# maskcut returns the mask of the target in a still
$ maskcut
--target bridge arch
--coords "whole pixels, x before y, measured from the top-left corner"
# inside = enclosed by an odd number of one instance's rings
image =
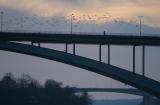
[[[160,97],[160,83],[156,81],[146,77],[142,76],[138,74],[133,73],[124,69],[120,68],[110,65],[91,59],[67,53],[61,51],[57,51],[52,49],[45,48],[34,46],[19,43],[11,42],[2,42],[4,41],[0,42],[0,50],[15,52],[23,54],[25,54],[39,57],[56,61],[60,62],[74,66],[85,69],[89,71],[97,73],[114,79],[129,85],[134,87],[151,94],[151,95],[155,96]]]

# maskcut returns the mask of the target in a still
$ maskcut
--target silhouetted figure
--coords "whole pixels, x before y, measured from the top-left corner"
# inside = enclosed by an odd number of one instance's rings
[[[104,35],[106,35],[106,31],[104,31]]]

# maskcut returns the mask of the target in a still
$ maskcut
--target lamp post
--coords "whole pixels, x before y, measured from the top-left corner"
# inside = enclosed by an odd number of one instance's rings
[[[140,27],[139,31],[140,37],[142,34],[142,20],[143,16],[138,16],[139,18],[139,26],[140,24],[139,29]]]
[[[73,25],[72,27],[73,22],[73,18],[74,14],[71,14],[71,36],[73,31]],[[73,53],[75,56],[75,43],[73,43]]]
[[[72,33],[72,29],[73,19],[73,15],[75,14],[71,14],[71,35]]]
[[[142,45],[142,75],[145,76],[145,47],[146,46]],[[139,22],[140,26],[140,31],[139,29],[140,33],[139,31],[140,36],[142,36],[142,20],[143,16],[139,16],[139,20],[140,24]]]
[[[3,13],[4,15],[3,11],[0,12],[1,16],[1,33],[3,30]]]

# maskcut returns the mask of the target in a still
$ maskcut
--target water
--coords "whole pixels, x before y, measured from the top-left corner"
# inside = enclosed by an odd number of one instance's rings
[[[132,100],[97,100],[93,102],[93,105],[141,105],[139,104],[143,101],[140,99],[136,99]]]

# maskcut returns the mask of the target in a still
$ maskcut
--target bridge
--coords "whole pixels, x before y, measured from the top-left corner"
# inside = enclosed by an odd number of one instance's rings
[[[160,37],[152,36],[117,36],[111,35],[113,36],[105,35],[87,35],[71,34],[73,35],[65,34],[55,34],[23,33],[15,33],[1,32],[0,35],[0,50],[2,50],[26,54],[43,58],[53,60],[71,65],[85,69],[114,79],[134,87],[139,89],[152,95],[158,97],[160,97],[160,83],[145,76],[144,61],[145,50],[144,50],[146,46],[159,46],[160,44]],[[108,51],[110,51],[109,48],[110,45],[128,45],[133,46],[133,72],[131,72],[121,68],[113,66],[108,62],[108,64],[101,62],[101,46],[107,44],[108,46]],[[94,44],[99,45],[99,61],[98,61],[80,56],[76,55],[75,46],[75,44]],[[135,47],[142,45],[143,51],[143,75],[137,74],[135,72]],[[61,51],[57,51],[52,49],[44,48],[39,45],[42,43],[64,43],[66,46],[65,52]],[[69,44],[73,44],[73,54],[67,53],[67,45]],[[26,41],[31,42],[31,45],[21,43],[17,43],[17,41],[22,42]],[[38,43],[38,46],[35,46],[34,43]],[[110,61],[110,58],[107,60]]]
[[[137,45],[155,46],[160,46],[160,37],[154,36],[146,36],[122,35],[91,35],[85,34],[87,35],[79,34],[58,34],[40,33],[14,33],[4,32],[0,32],[0,40],[3,41],[27,41],[35,43],[63,43],[74,44],[72,43],[81,44],[99,44],[103,45],[104,44],[121,45],[132,45],[139,46]]]
[[[114,92],[118,93],[129,94],[141,96],[144,97],[142,99],[142,103],[140,104],[145,105],[158,105],[160,103],[160,99],[157,99],[147,93],[144,92],[137,89],[129,88],[79,88],[73,87],[73,90],[76,92]]]
[[[130,94],[134,95],[145,96],[146,94],[146,96],[150,95],[146,93],[137,89],[129,88],[79,88],[73,87],[72,89],[76,92],[110,92],[119,93]]]

